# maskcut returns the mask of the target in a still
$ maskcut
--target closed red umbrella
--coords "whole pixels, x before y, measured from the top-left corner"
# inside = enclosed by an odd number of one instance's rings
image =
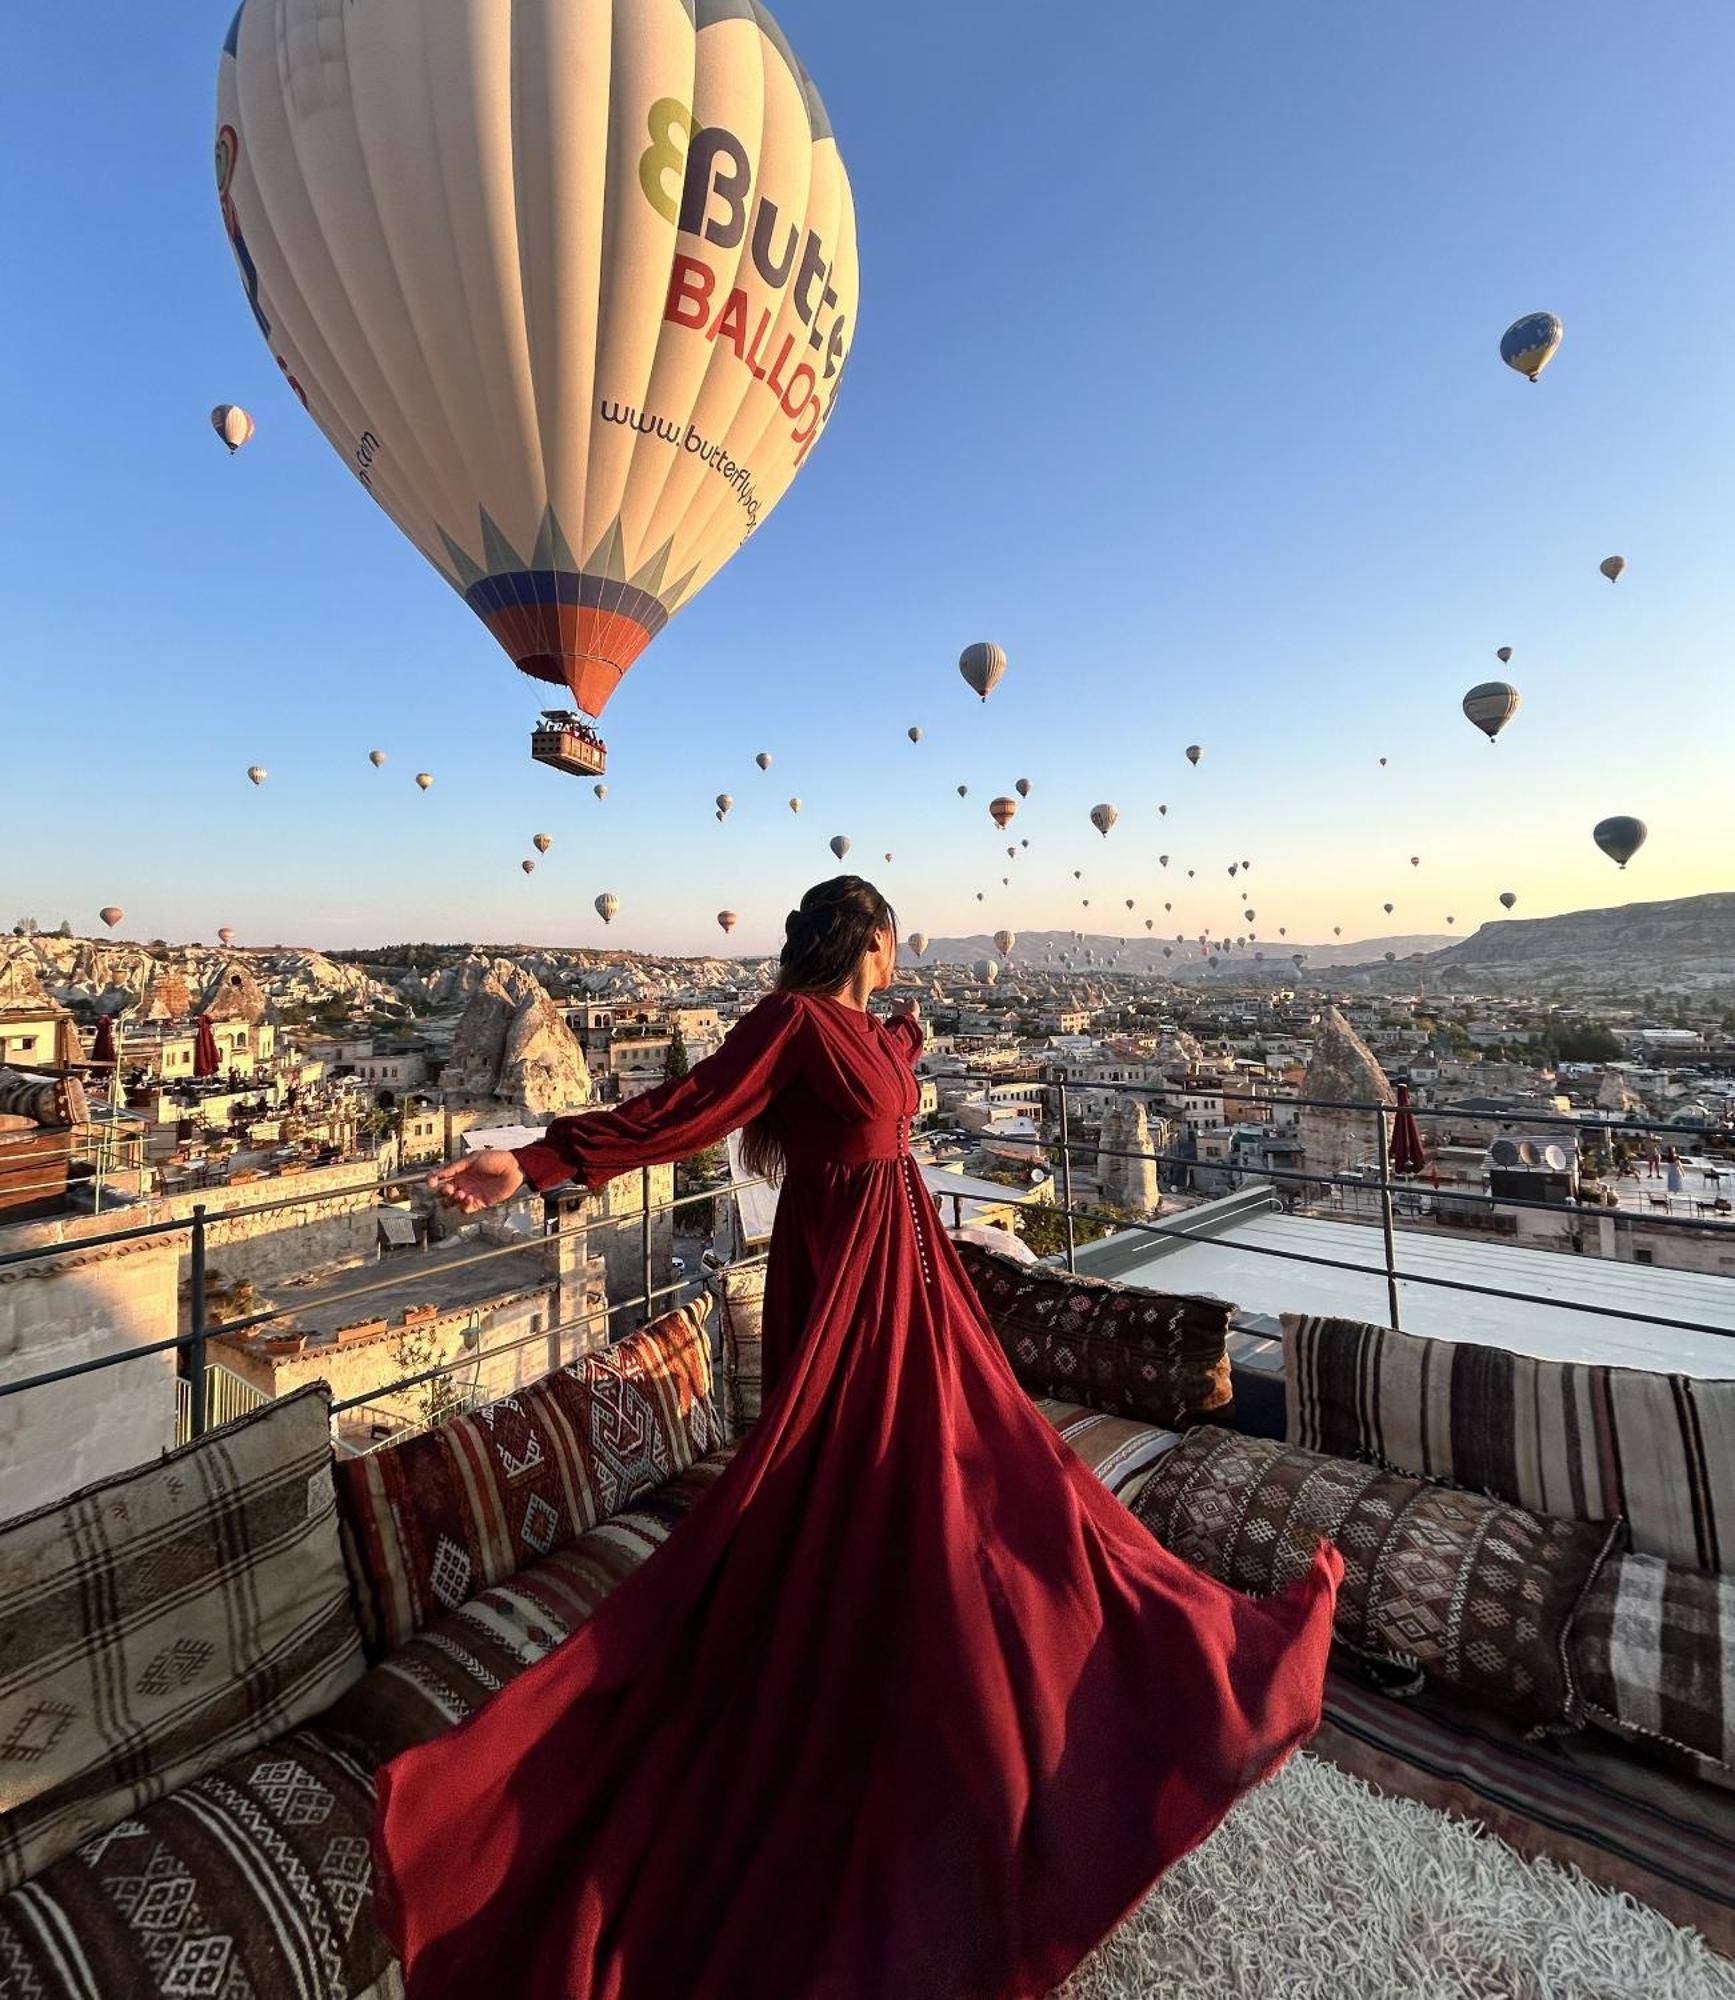
[[[1401,1177],[1415,1176],[1427,1170],[1428,1162],[1417,1119],[1410,1105],[1410,1094],[1407,1086],[1399,1084],[1396,1089],[1397,1108],[1393,1117],[1390,1147],[1390,1161],[1393,1172]]]
[[[105,1015],[100,1017],[97,1024],[91,1060],[94,1064],[111,1065],[118,1061],[113,1017]]]
[[[197,1016],[194,1061],[194,1078],[203,1079],[216,1075],[221,1068],[221,1058],[209,1016],[203,1013]]]

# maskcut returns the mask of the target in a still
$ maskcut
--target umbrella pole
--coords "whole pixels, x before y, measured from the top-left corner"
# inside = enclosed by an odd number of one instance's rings
[[[1382,1105],[1376,1109],[1382,1222],[1390,1323],[1392,1329],[1402,1331],[1396,1271],[1390,1151],[1392,1132],[1386,1108]]]

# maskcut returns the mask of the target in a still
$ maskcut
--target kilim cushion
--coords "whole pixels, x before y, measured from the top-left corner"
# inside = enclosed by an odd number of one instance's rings
[[[1034,1396],[1052,1396],[1175,1430],[1223,1408],[1232,1400],[1226,1338],[1234,1308],[1225,1302],[1152,1292],[1039,1267],[1022,1267],[968,1242],[958,1242],[957,1251],[987,1317],[1023,1386]]]
[[[713,1282],[720,1315],[723,1376],[721,1401],[728,1438],[737,1441],[759,1416],[762,1397],[762,1324],[767,1267],[762,1260],[751,1265],[723,1270]]]
[[[371,1772],[349,1752],[308,1728],[234,1757],[175,1793],[121,1820],[0,1900],[0,1992],[17,2000],[291,2000],[336,1999],[368,1990],[393,1961],[372,1915],[370,1839],[374,1800]]]
[[[1181,1441],[1178,1433],[1128,1418],[1118,1417],[1054,1398],[1038,1398],[1035,1406],[1077,1455],[1123,1504],[1130,1505],[1162,1455]]]
[[[1721,1766],[1727,1778],[1735,1778],[1735,1578],[1710,1576],[1636,1553],[1615,1558],[1599,1573],[1571,1630],[1573,1669],[1593,1719],[1621,1733],[1653,1738]]]
[[[1335,1542],[1345,1560],[1334,1629],[1344,1643],[1544,1723],[1575,1722],[1579,1706],[1564,1646],[1568,1623],[1618,1529],[1559,1521],[1402,1474],[1202,1425],[1161,1460],[1133,1508],[1165,1545],[1194,1565],[1254,1595],[1274,1593],[1304,1573],[1321,1535]]]
[[[390,1654],[433,1618],[551,1553],[716,1448],[721,1441],[705,1326],[710,1301],[700,1298],[494,1404],[336,1468],[346,1536],[372,1655]]]
[[[365,1664],[339,1548],[331,1466],[330,1390],[315,1383],[148,1465],[90,1487],[0,1528],[0,1890],[10,1889],[147,1804],[320,1712],[362,1673]]]
[[[1284,1315],[1289,1440],[1315,1450],[1368,1460],[1496,1496],[1534,1511],[1580,1521],[1628,1520],[1632,1550],[1712,1573],[1735,1574],[1735,1380],[1706,1380],[1623,1368],[1540,1360],[1484,1346],[1418,1337],[1349,1320]]]

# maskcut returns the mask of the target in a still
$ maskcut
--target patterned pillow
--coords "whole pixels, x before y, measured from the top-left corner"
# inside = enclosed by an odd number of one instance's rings
[[[1036,1408],[1087,1467],[1124,1505],[1131,1506],[1159,1459],[1180,1442],[1179,1434],[1131,1419],[1117,1417],[1054,1398],[1036,1399]]]
[[[146,1466],[105,1481],[0,1527],[0,1891],[12,1888],[155,1800],[322,1712],[361,1674],[365,1665],[338,1542],[331,1463],[329,1388],[317,1382]]]
[[[1022,1267],[970,1243],[959,1242],[956,1249],[984,1311],[1020,1382],[1034,1396],[1052,1396],[1175,1430],[1228,1406],[1232,1397],[1226,1339],[1234,1307],[1219,1301],[1151,1292],[1041,1267]]]
[[[1580,1706],[1564,1643],[1571,1617],[1619,1530],[1550,1519],[1413,1477],[1203,1425],[1162,1459],[1133,1508],[1162,1542],[1183,1558],[1236,1587],[1264,1596],[1303,1575],[1321,1535],[1335,1541],[1346,1564],[1334,1621],[1337,1637],[1351,1648],[1401,1665],[1544,1724],[1576,1724]]]
[[[1633,1550],[1710,1573],[1735,1574],[1735,1380],[1706,1380],[1618,1367],[1542,1360],[1484,1346],[1414,1336],[1353,1321],[1284,1314],[1289,1441],[1311,1449],[1368,1460],[1493,1495],[1539,1513],[1582,1521],[1628,1520]]]
[[[1654,1739],[1709,1761],[1724,1784],[1735,1780],[1735,1579],[1709,1576],[1644,1555],[1627,1554],[1608,1563],[1597,1578],[1572,1629],[1571,1648],[1574,1670],[1593,1720],[1621,1734]]]
[[[738,1441],[759,1415],[762,1401],[762,1320],[767,1267],[762,1260],[746,1267],[726,1269],[714,1281],[714,1294],[718,1300],[722,1341],[723,1389],[722,1402],[729,1441]]]
[[[575,1539],[721,1444],[705,1325],[710,1301],[701,1298],[485,1408],[337,1468],[347,1553],[356,1578],[370,1650],[376,1658],[392,1652],[431,1620]]]

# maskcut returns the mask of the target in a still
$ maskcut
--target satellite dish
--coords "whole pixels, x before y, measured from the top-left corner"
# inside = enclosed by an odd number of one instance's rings
[[[1543,1159],[1548,1167],[1556,1172],[1565,1170],[1568,1164],[1567,1155],[1563,1147],[1556,1143],[1550,1143],[1543,1150]]]
[[[1525,1140],[1519,1143],[1518,1151],[1521,1162],[1527,1167],[1535,1167],[1541,1164],[1541,1156],[1536,1145],[1531,1140]]]
[[[1496,1138],[1490,1146],[1490,1157],[1495,1164],[1505,1167],[1518,1165],[1520,1157],[1519,1147],[1509,1138]]]

